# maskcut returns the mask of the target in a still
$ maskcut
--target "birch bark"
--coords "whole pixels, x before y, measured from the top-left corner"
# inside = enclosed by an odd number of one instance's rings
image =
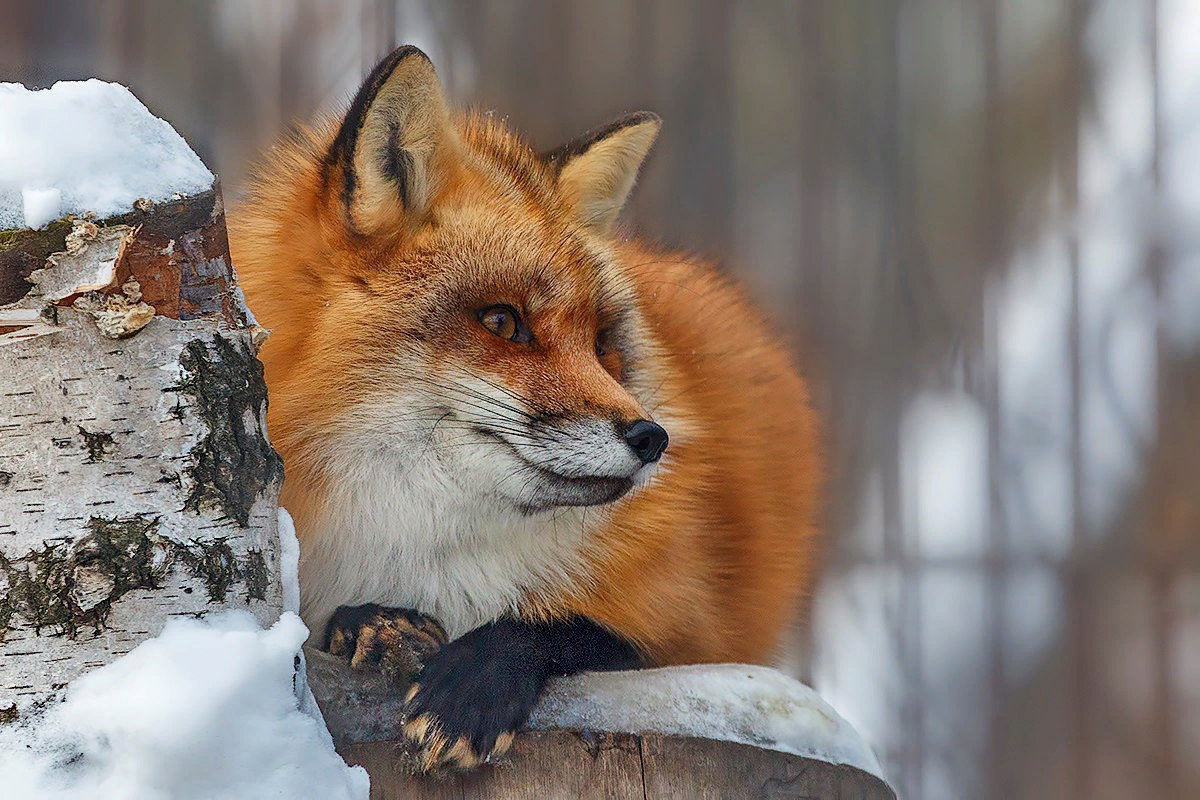
[[[263,334],[246,310],[231,267],[219,188],[209,192],[152,207],[143,203],[132,213],[98,224],[86,220],[60,221],[45,231],[0,231],[0,719],[14,720],[86,670],[111,661],[160,631],[169,618],[246,607],[264,624],[275,622],[282,605],[276,508],[283,466],[265,436],[266,390],[255,349]]]

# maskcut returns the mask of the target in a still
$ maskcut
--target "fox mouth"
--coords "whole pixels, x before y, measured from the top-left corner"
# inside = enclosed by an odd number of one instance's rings
[[[526,499],[519,506],[522,513],[529,514],[546,511],[565,506],[591,506],[612,503],[624,496],[634,485],[633,477],[601,476],[566,476],[548,469],[528,459],[501,435],[482,426],[475,426],[476,431],[485,437],[503,444],[537,479],[536,497]]]

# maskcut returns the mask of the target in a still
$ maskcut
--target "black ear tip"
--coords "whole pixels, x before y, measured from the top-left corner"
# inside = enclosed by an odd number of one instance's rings
[[[326,170],[337,164],[346,166],[344,194],[347,204],[354,185],[354,177],[351,163],[359,132],[365,121],[368,110],[380,91],[403,61],[420,58],[432,69],[432,63],[427,54],[414,45],[403,45],[395,49],[377,64],[365,80],[353,99],[325,159]]]
[[[432,68],[432,63],[427,54],[414,45],[403,45],[395,49],[377,64],[366,79],[355,98],[347,117],[362,116],[379,91],[402,63],[411,59],[420,59]]]
[[[594,137],[593,141],[600,139],[629,128],[649,123],[661,127],[662,119],[657,113],[645,110],[631,112],[619,117],[608,124],[591,132]]]
[[[661,126],[662,122],[662,117],[655,112],[644,110],[629,113],[623,120],[627,126],[649,122],[654,122]]]
[[[385,64],[391,64],[393,68],[397,64],[407,58],[412,57],[418,57],[431,64],[432,62],[428,55],[419,48],[414,45],[400,45],[389,54],[382,59],[377,69]]]
[[[432,61],[424,51],[413,45],[403,45],[395,49],[381,60],[370,73],[360,90],[360,94],[366,92],[372,98],[387,81],[399,65],[403,62],[410,59],[420,59],[433,68]]]
[[[541,160],[556,170],[561,170],[568,161],[585,152],[595,143],[623,130],[636,126],[652,122],[661,127],[662,119],[657,113],[643,110],[626,114],[601,127],[594,129],[555,149],[540,154]]]

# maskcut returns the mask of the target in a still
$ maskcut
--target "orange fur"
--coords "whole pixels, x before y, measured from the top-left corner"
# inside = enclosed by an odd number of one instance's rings
[[[609,625],[643,644],[660,664],[733,661],[761,663],[775,656],[781,632],[795,619],[811,585],[817,544],[818,488],[821,476],[815,419],[804,386],[789,357],[741,293],[704,263],[656,254],[633,242],[622,248],[649,323],[664,348],[675,415],[686,425],[687,437],[674,437],[671,470],[616,510],[609,525],[595,533],[601,581],[570,599],[571,608]]]
[[[658,664],[724,661],[767,662],[776,654],[781,633],[798,615],[810,586],[817,543],[818,489],[821,473],[816,424],[803,383],[784,349],[738,289],[702,261],[649,247],[585,220],[553,168],[505,126],[480,114],[453,117],[420,215],[390,208],[370,233],[360,233],[346,213],[327,157],[336,127],[304,131],[271,151],[245,206],[231,213],[231,250],[251,309],[272,334],[261,353],[270,392],[269,430],[288,470],[281,503],[293,513],[305,560],[320,558],[327,537],[346,535],[321,522],[344,489],[342,467],[329,453],[362,425],[363,437],[391,422],[379,412],[392,392],[421,392],[421,379],[441,380],[460,368],[486,376],[542,413],[635,419],[652,415],[672,436],[658,474],[614,503],[581,511],[582,557],[578,574],[526,588],[516,610],[528,616],[586,615],[631,638]],[[527,314],[536,342],[524,346],[492,335],[476,322],[472,310],[502,302]],[[593,346],[597,332],[618,320],[626,340],[598,359]]]

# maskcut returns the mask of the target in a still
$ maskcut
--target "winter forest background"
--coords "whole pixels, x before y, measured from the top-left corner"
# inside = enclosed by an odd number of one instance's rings
[[[901,795],[910,798],[1200,797],[1200,492],[1200,4],[1191,0],[592,0],[294,0],[125,0],[0,2],[0,78],[38,86],[91,75],[124,83],[180,131],[221,179],[228,202],[235,203],[252,157],[293,120],[340,108],[370,66],[396,43],[415,43],[430,53],[454,101],[494,109],[544,148],[629,109],[655,109],[666,121],[629,215],[650,237],[715,255],[747,284],[796,347],[827,421],[832,466],[827,563],[808,632],[797,636],[790,667],[817,688],[872,744]]]

